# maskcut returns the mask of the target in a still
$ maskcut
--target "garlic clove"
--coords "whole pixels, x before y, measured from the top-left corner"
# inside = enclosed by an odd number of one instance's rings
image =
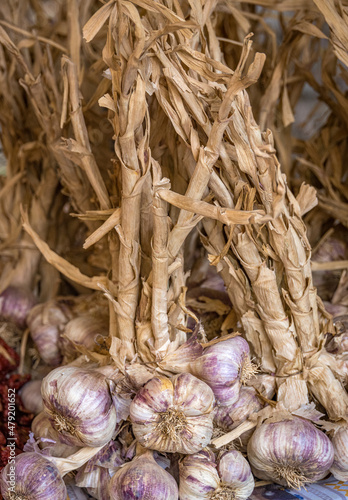
[[[70,366],[56,368],[43,379],[41,392],[45,408],[45,412],[48,416],[54,429],[59,433],[61,442],[70,445],[96,447],[102,446],[112,439],[116,428],[116,413],[104,375],[93,370]]]
[[[0,489],[4,500],[22,499],[31,500],[45,500],[49,499],[60,500],[66,500],[67,496],[67,490],[64,482],[57,467],[51,461],[36,453],[22,453],[14,458],[14,463],[9,462],[2,471],[0,477]]]
[[[174,377],[170,380],[164,377],[155,377],[145,384],[135,397],[130,406],[130,416],[134,434],[140,444],[147,448],[163,452],[177,452],[187,454],[195,453],[205,447],[210,441],[213,429],[212,424],[214,403],[215,399],[212,391],[209,386],[192,375],[187,373],[183,373]]]
[[[151,499],[162,500],[178,500],[178,487],[173,477],[161,467],[157,464],[152,455],[152,452],[147,452],[136,457],[129,463],[125,465],[116,472],[109,483],[109,500]]]
[[[299,488],[305,484],[314,482],[321,479],[327,475],[334,459],[334,452],[332,444],[327,436],[310,422],[301,418],[292,417],[289,413],[289,417],[278,421],[276,416],[265,422],[256,429],[248,443],[248,458],[254,474],[261,479],[267,479],[282,485],[295,488]]]

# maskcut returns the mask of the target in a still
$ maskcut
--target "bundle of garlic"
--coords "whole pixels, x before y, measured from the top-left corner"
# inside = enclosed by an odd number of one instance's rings
[[[29,254],[28,280],[41,302],[34,307],[31,294],[20,293],[17,324],[27,325],[40,356],[41,393],[44,410],[33,421],[32,452],[17,458],[18,490],[12,491],[3,474],[1,482],[5,497],[64,498],[67,471],[75,471],[74,483],[99,499],[157,498],[162,499],[226,498],[247,499],[255,486],[253,476],[297,488],[326,476],[330,471],[340,478],[346,478],[348,402],[344,337],[325,344],[326,333],[334,333],[333,325],[313,285],[310,244],[303,217],[316,203],[315,189],[302,184],[295,198],[277,159],[272,132],[265,127],[274,99],[258,99],[258,80],[267,81],[267,74],[284,74],[284,79],[268,82],[270,90],[284,88],[282,101],[290,108],[283,57],[274,58],[261,76],[266,56],[253,49],[249,29],[264,26],[268,8],[217,2],[134,0],[75,2],[55,2],[60,23],[58,37],[49,39],[46,32],[56,16],[48,16],[45,30],[34,36],[50,2],[26,2],[27,22],[14,36],[29,36],[17,46],[0,26],[0,65],[18,76],[25,98],[15,115],[24,115],[24,102],[30,102],[36,119],[21,136],[9,162],[17,192],[13,208],[17,217],[22,192],[31,209],[22,211],[25,239],[19,238],[10,217],[0,221],[0,235],[5,234],[7,245],[19,240],[18,271],[5,267],[0,277],[0,316],[13,321],[12,295]],[[338,426],[331,439],[300,412],[311,402]],[[219,288],[220,294],[210,294],[196,286],[191,296],[186,287],[191,266],[195,266],[192,282]],[[310,23],[302,12],[295,12],[303,22],[288,25],[294,40],[300,39]],[[248,459],[234,449],[215,455],[215,451],[239,436]],[[4,27],[23,17],[18,7],[5,0],[0,13],[15,14]],[[208,337],[198,316],[218,310],[219,322],[210,322]],[[65,234],[48,235],[49,226],[65,227],[66,220],[74,221]],[[51,266],[52,275],[38,270],[41,253]],[[276,136],[283,162],[287,159],[282,130]],[[32,152],[17,170],[17,149]],[[166,470],[156,460],[156,453],[165,453],[171,467]],[[78,299],[54,298],[59,291],[81,295]],[[48,220],[54,192],[58,191],[50,225]],[[27,403],[35,413],[40,409],[40,399]],[[201,276],[194,261],[207,261]],[[21,392],[28,402],[34,383]],[[35,475],[43,481],[41,489],[29,479]],[[8,202],[12,184],[0,193]],[[260,127],[254,119],[260,104]],[[329,186],[331,172],[321,176]],[[7,103],[0,81],[0,97]],[[50,276],[55,276],[55,286],[50,287]],[[179,468],[179,484],[173,477]],[[63,80],[56,84],[57,73]]]

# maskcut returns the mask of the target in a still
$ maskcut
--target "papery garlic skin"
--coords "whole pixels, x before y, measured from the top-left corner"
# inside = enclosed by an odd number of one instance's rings
[[[83,369],[78,367],[67,366],[57,368],[51,372],[43,379],[41,392],[46,412],[54,428],[59,433],[61,442],[70,445],[96,447],[102,446],[112,439],[116,426],[116,413],[105,378],[102,374],[92,370]]]
[[[109,499],[112,500],[154,499],[159,500],[178,500],[178,488],[175,480],[172,476],[156,463],[150,451],[141,455],[135,457],[132,461],[121,468],[114,474],[109,484]]]
[[[348,481],[348,427],[342,427],[335,432],[332,438],[332,442],[334,449],[334,460],[333,464],[330,469],[330,471],[336,479],[343,481]]]
[[[46,500],[50,499],[59,500],[66,500],[67,496],[67,492],[65,484],[57,468],[54,463],[37,453],[22,453],[15,458],[15,465],[8,463],[1,473],[0,478],[0,489],[4,500],[22,499],[29,500]],[[12,472],[14,477],[11,478]]]
[[[212,389],[218,403],[222,405],[233,405],[238,399],[242,382],[246,381],[251,372],[252,365],[249,357],[250,351],[247,341],[239,336],[223,341],[219,342],[205,349],[203,355],[198,358],[192,363],[191,372],[196,376],[208,384]]]
[[[218,471],[222,484],[227,486],[233,495],[232,498],[235,500],[247,500],[253,491],[255,486],[254,479],[249,464],[240,452],[232,450],[223,454],[218,463]]]
[[[34,435],[37,440],[40,440],[39,445],[42,450],[46,450],[51,456],[65,458],[73,454],[78,451],[81,447],[67,445],[61,442],[59,434],[52,426],[50,421],[44,410],[36,416],[32,422],[31,428]]]
[[[213,410],[215,402],[214,394],[209,386],[189,373],[183,373],[172,378],[171,380],[165,377],[155,377],[145,384],[135,397],[130,406],[130,414],[134,435],[141,445],[147,448],[163,452],[176,452],[186,454],[195,453],[209,444],[213,430]]]
[[[41,393],[41,380],[28,381],[20,390],[19,394],[24,406],[28,411],[37,415],[43,410],[43,403]]]
[[[122,444],[116,441],[109,441],[95,456],[79,469],[74,479],[77,486],[86,488],[90,495],[99,500],[109,500],[108,484],[111,478],[119,467],[125,462],[124,458],[122,455]]]
[[[215,455],[209,450],[204,450],[199,453],[187,456],[181,461],[179,463],[179,496],[180,500],[210,499],[215,490],[219,488],[220,480],[215,461]]]
[[[310,422],[300,418],[289,416],[289,419],[273,422],[267,421],[257,428],[249,441],[247,450],[248,458],[255,476],[261,479],[270,480],[285,486],[299,488],[305,484],[314,482],[324,478],[328,473],[334,459],[334,450],[330,440],[323,432],[319,430]]]

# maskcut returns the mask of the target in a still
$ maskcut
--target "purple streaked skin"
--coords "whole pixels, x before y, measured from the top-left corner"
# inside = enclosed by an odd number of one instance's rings
[[[138,500],[136,499],[150,500],[154,499],[159,500],[178,500],[178,487],[173,477],[158,465],[150,454],[146,453],[137,457],[131,462],[116,472],[109,484],[109,490],[110,500]]]
[[[67,491],[64,483],[57,468],[53,463],[37,453],[22,453],[15,458],[15,492],[19,498],[30,500],[45,500],[49,499],[64,500],[67,498]],[[10,463],[1,471],[0,482],[1,494],[5,500],[11,499],[9,488],[11,486],[8,474],[10,470]]]
[[[225,406],[219,406],[216,411],[214,418],[214,424],[227,431],[232,430],[249,417],[249,415],[262,409],[263,405],[260,401],[256,394],[256,391],[251,387],[241,387],[238,400],[233,405]]]
[[[214,395],[209,386],[189,373],[183,373],[170,379],[163,377],[155,377],[146,383],[135,397],[130,406],[130,416],[133,427],[133,431],[138,441],[145,447],[164,452],[189,454],[194,453],[205,447],[209,442],[213,431],[212,420],[215,401]],[[158,427],[168,415],[163,415],[170,410],[177,412],[178,422],[184,424],[179,430],[175,430],[178,440],[158,430]]]
[[[264,423],[255,431],[248,444],[248,454],[250,462],[257,476],[257,470],[264,470],[269,477],[278,482],[283,481],[273,473],[278,466],[288,466],[299,470],[309,481],[315,481],[322,478],[328,471],[332,464],[334,459],[334,452],[332,444],[327,436],[310,422],[295,416],[293,419],[270,423]]]
[[[54,429],[59,433],[61,442],[69,445],[101,446],[111,439],[114,428],[110,425],[114,420],[116,425],[116,416],[111,397],[103,376],[98,373],[70,367],[54,369],[42,382],[42,393],[45,410]],[[64,419],[73,430],[66,429],[62,430],[56,422],[57,415]],[[82,392],[81,387],[85,388]]]
[[[206,495],[213,492],[218,486],[220,482],[215,461],[215,454],[210,450],[206,449],[192,455],[188,455],[179,462],[180,482],[180,490],[179,488],[180,497],[199,498],[206,498]]]
[[[238,398],[241,384],[240,379],[240,370],[243,365],[245,357],[249,355],[250,350],[247,341],[239,336],[218,343],[204,350],[204,354],[193,363],[193,373],[208,384],[212,389],[219,403],[225,405],[232,404],[236,402]]]
[[[237,482],[244,483],[249,480],[252,474],[250,467],[247,461],[239,451],[235,450],[230,450],[222,455],[219,460],[218,467],[218,472],[221,479],[223,483],[227,483]]]

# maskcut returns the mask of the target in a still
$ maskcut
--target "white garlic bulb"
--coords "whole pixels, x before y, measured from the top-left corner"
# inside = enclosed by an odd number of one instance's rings
[[[232,449],[221,456],[218,463],[218,471],[222,485],[220,487],[222,491],[231,492],[231,497],[235,500],[247,500],[253,491],[255,486],[254,479],[249,464],[240,452]]]
[[[255,430],[248,444],[248,458],[255,476],[261,479],[270,480],[285,486],[299,488],[305,484],[317,481],[325,477],[328,473],[334,459],[334,451],[331,442],[327,436],[310,422],[301,418],[293,417],[289,414],[288,418],[276,421],[268,420]]]
[[[216,411],[214,418],[214,424],[227,431],[233,430],[235,428],[241,423],[245,421],[252,413],[257,412],[262,409],[263,405],[258,397],[254,388],[252,387],[242,387],[240,391],[238,400],[233,405],[227,406],[219,406]]]
[[[348,481],[348,427],[345,426],[338,429],[334,434],[332,438],[332,442],[334,449],[334,460],[333,464],[330,469],[330,471],[336,479],[343,481]]]
[[[79,316],[71,320],[66,324],[63,335],[60,340],[61,351],[66,355],[75,355],[77,351],[75,345],[82,345],[92,352],[97,347],[96,340],[99,336],[106,337],[108,334],[108,325],[104,318],[96,317],[88,315],[82,315],[84,316]]]
[[[215,454],[208,449],[205,449],[196,454],[186,456],[179,464],[179,494],[180,500],[210,499],[215,490],[219,488],[220,480],[217,470],[215,460]]]
[[[143,499],[170,500],[178,500],[178,488],[174,478],[160,466],[155,462],[152,452],[148,451],[143,454],[135,457],[131,462],[126,464],[117,471],[112,478],[109,484],[109,500],[115,500]]]
[[[246,382],[249,378],[255,374],[255,367],[251,362],[249,354],[250,352],[247,341],[240,336],[238,336],[217,343],[205,349],[203,355],[198,357],[191,365],[191,372],[196,376],[207,383],[211,387],[218,402],[222,405],[233,405],[238,399],[241,385]]]
[[[143,447],[164,452],[177,452],[185,454],[195,453],[209,444],[213,430],[213,410],[215,402],[214,394],[208,385],[190,374],[184,373],[170,379],[160,376],[150,379],[138,393],[130,405],[130,416],[135,437]]]
[[[30,412],[36,414],[40,413],[43,409],[43,403],[41,395],[41,380],[28,381],[20,390],[19,394],[25,408]]]
[[[43,380],[41,389],[45,410],[55,430],[59,432],[61,442],[70,445],[95,447],[104,445],[111,439],[114,434],[116,426],[116,411],[113,405],[111,396],[104,375],[91,369],[83,369],[79,367],[68,366],[57,368],[50,372]]]
[[[204,499],[215,500],[229,498],[236,500],[244,500],[248,499],[254,488],[254,480],[248,463],[241,453],[235,450],[224,453],[216,466],[215,455],[207,449],[195,454],[184,458],[179,464],[179,471],[180,479],[179,490],[180,500],[195,500]]]

